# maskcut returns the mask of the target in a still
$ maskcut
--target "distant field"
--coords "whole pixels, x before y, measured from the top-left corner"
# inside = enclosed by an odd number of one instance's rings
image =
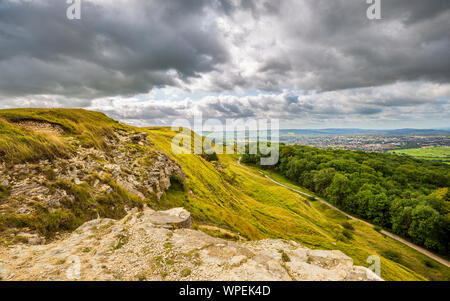
[[[440,161],[450,163],[450,147],[435,147],[431,148],[422,148],[410,149],[392,150],[388,152],[391,153],[406,155],[419,159],[432,160]]]

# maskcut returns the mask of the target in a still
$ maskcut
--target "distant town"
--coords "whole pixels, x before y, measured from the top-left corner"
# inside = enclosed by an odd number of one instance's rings
[[[399,135],[379,135],[375,134],[365,135],[302,135],[290,134],[284,135],[280,135],[280,142],[287,144],[307,145],[322,148],[327,148],[353,150],[360,150],[367,151],[382,152],[390,150],[410,148],[437,147],[445,146],[450,147],[450,136],[421,136]]]
[[[395,150],[421,148],[450,147],[450,129],[408,129],[386,130],[343,129],[319,129],[315,130],[305,129],[284,129],[279,131],[279,142],[290,145],[303,145],[321,148],[326,148],[350,150],[358,150],[376,152],[383,152]],[[253,141],[256,136],[261,140],[270,139],[270,132],[266,133],[245,132],[240,132],[236,135],[241,138],[234,140],[240,143],[246,143],[247,140]],[[216,143],[223,141],[227,143],[226,135],[222,132],[204,132],[203,134]]]

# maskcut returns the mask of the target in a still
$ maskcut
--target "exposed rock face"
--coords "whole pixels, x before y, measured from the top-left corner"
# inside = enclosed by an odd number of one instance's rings
[[[382,280],[368,269],[353,265],[352,259],[339,251],[330,251],[312,250],[293,242],[270,239],[248,242],[233,242],[208,236],[202,232],[179,227],[190,227],[190,213],[181,208],[177,208],[157,213],[149,208],[141,212],[133,209],[123,220],[98,219],[88,222],[62,240],[41,246],[20,245],[0,249],[0,276],[4,280],[196,280],[376,280]]]
[[[17,164],[12,166],[4,162],[0,164],[0,185],[8,188],[8,196],[0,200],[0,214],[20,214],[27,215],[32,214],[36,209],[36,204],[40,204],[50,211],[63,208],[68,204],[76,202],[75,195],[63,185],[57,183],[63,181],[77,185],[86,184],[93,200],[98,195],[110,193],[114,188],[108,179],[127,191],[143,200],[159,201],[164,192],[171,186],[171,181],[175,176],[178,182],[185,183],[185,175],[179,165],[173,161],[165,154],[151,147],[147,133],[138,133],[121,130],[117,130],[114,136],[109,138],[108,143],[110,151],[106,152],[92,148],[85,148],[75,144],[76,151],[71,158],[59,158],[52,161],[45,160],[35,163]],[[49,123],[22,121],[19,125],[38,131],[42,130],[58,132],[63,130]],[[21,239],[27,239],[33,242],[39,241],[39,238],[20,235]],[[30,229],[16,230],[15,236],[20,232],[26,232]]]
[[[153,187],[156,194],[158,201],[165,190],[171,187],[171,177],[176,176],[181,182],[185,182],[185,175],[180,166],[174,162],[170,160],[168,156],[160,152],[149,174],[149,179],[146,186]]]
[[[64,131],[64,130],[60,125],[48,122],[35,120],[22,120],[18,121],[11,121],[22,127],[38,132],[51,133],[57,135],[61,135]]]
[[[76,154],[71,159],[57,159],[51,162],[43,160],[35,164],[17,164],[12,167],[0,162],[0,185],[9,186],[11,190],[10,200],[20,197],[24,199],[39,198],[46,205],[57,208],[64,197],[69,197],[64,190],[58,189],[50,191],[45,184],[50,180],[67,180],[77,184],[88,181],[92,175],[102,176],[107,173],[120,185],[131,193],[144,198],[154,193],[159,199],[164,191],[171,186],[170,177],[176,175],[180,181],[185,181],[185,176],[180,166],[163,153],[155,150],[146,156],[149,164],[145,166],[140,162],[143,158],[141,153],[134,153],[127,148],[126,143],[134,141],[143,144],[147,144],[146,140],[147,134],[145,133],[128,136],[121,132],[119,142],[114,143],[114,150],[110,154],[91,148],[79,148]],[[96,182],[94,186],[100,191],[112,189]],[[27,213],[27,208],[16,208],[20,212]]]
[[[148,134],[146,133],[139,133],[130,137],[131,141],[140,145],[146,145],[148,144],[147,139]]]

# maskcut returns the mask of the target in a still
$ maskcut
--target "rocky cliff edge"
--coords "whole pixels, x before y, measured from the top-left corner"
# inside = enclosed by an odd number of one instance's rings
[[[29,245],[21,244],[0,249],[0,276],[2,280],[239,280],[243,281],[284,280],[324,280],[329,281],[382,280],[367,268],[353,265],[353,260],[339,251],[312,250],[292,241],[269,239],[259,241],[241,242],[229,241],[209,236],[202,232],[190,229],[190,213],[180,207],[161,212],[146,208],[141,211],[133,209],[122,220],[98,219],[87,222],[72,233],[61,239],[46,245]]]

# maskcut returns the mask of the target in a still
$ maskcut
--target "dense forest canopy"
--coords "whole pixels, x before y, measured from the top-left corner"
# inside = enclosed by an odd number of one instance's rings
[[[304,146],[290,146],[280,145],[280,161],[276,166],[266,167],[275,169],[291,180],[325,198],[332,203],[347,212],[372,222],[377,225],[390,229],[395,233],[407,238],[416,243],[448,256],[450,251],[450,194],[449,190],[450,182],[450,166],[446,164],[419,160],[404,156],[356,151],[320,149]],[[260,155],[250,155],[246,153],[240,160],[244,163],[259,164]]]

